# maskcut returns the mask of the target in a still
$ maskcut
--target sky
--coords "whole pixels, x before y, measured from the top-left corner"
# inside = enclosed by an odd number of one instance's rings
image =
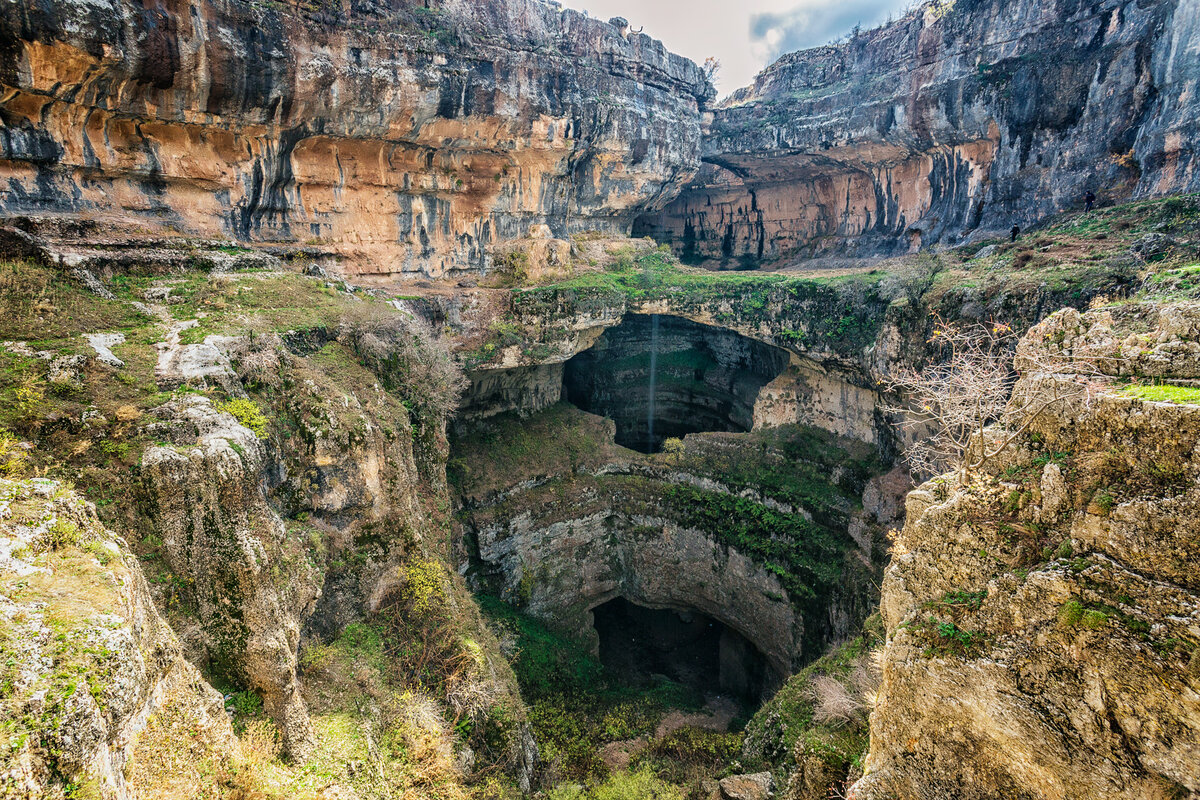
[[[662,41],[673,51],[701,63],[711,55],[723,64],[716,83],[722,97],[750,83],[758,72],[783,53],[826,43],[847,33],[857,24],[869,28],[885,21],[890,14],[898,14],[913,4],[912,0],[563,0],[564,5],[589,12],[591,16],[607,19],[618,16],[628,19],[635,30],[644,26],[644,32]]]

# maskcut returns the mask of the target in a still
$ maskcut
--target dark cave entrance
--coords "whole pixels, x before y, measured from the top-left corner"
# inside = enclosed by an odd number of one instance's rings
[[[720,693],[733,695],[746,702],[757,704],[773,686],[766,660],[753,644],[736,631],[699,612],[645,608],[618,597],[593,609],[594,624],[599,638],[599,655],[602,664],[628,685],[652,684],[656,676],[662,676],[707,694]]]
[[[666,315],[629,315],[618,325],[604,332],[593,347],[567,361],[564,371],[564,396],[578,408],[615,420],[617,444],[646,453],[660,452],[666,439],[704,431],[746,432],[752,428],[754,406],[762,387],[774,380],[789,364],[788,352],[730,331]]]

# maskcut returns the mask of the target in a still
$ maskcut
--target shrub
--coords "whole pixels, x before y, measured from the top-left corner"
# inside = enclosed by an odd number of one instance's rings
[[[589,789],[570,784],[557,787],[548,793],[548,800],[683,800],[684,795],[680,788],[659,779],[648,768],[633,772],[622,772],[614,774],[602,783]]]
[[[666,439],[663,444],[662,452],[668,456],[675,458],[682,456],[685,452],[685,444],[681,438],[672,437]]]
[[[1084,615],[1084,608],[1079,602],[1072,600],[1063,605],[1058,612],[1058,623],[1061,628],[1071,628],[1078,624]]]
[[[494,266],[497,271],[502,274],[506,284],[514,286],[520,285],[526,282],[529,276],[529,254],[523,250],[517,249],[496,256],[494,260]]]
[[[0,477],[15,479],[26,477],[29,469],[29,461],[27,452],[20,441],[6,430],[0,428]]]
[[[441,565],[437,561],[429,560],[420,560],[400,569],[404,584],[402,595],[413,613],[418,616],[427,616],[433,608],[435,602],[440,604],[445,598],[444,582],[445,578]]]
[[[46,399],[46,382],[41,375],[31,370],[27,370],[22,374],[15,391],[16,407],[22,418],[29,422],[33,422],[41,415]]]
[[[341,320],[341,338],[379,378],[384,387],[398,396],[420,419],[437,424],[446,419],[456,408],[466,382],[445,338],[437,336],[429,324],[415,317],[364,306],[346,315]]]
[[[70,520],[58,518],[41,537],[41,544],[44,549],[56,551],[63,548],[78,545],[81,539],[81,532],[77,524]]]
[[[250,430],[260,439],[266,439],[268,435],[267,427],[268,421],[257,404],[253,401],[245,398],[236,398],[219,406],[220,410],[231,415],[242,425]]]

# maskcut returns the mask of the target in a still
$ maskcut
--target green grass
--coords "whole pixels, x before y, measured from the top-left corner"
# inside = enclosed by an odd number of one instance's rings
[[[71,277],[57,269],[23,261],[0,260],[0,336],[0,340],[27,341],[34,350],[46,349],[65,352],[91,352],[80,335],[84,333],[128,331],[147,325],[151,319],[124,302],[103,299],[87,290]]]
[[[611,677],[593,655],[579,644],[552,631],[543,624],[494,597],[483,595],[476,597],[482,610],[504,636],[516,642],[510,659],[524,698],[530,704],[529,717],[545,763],[560,762],[564,778],[575,780],[603,777],[607,771],[597,752],[606,743],[630,739],[651,733],[665,713],[673,709],[698,710],[703,704],[701,693],[665,679],[647,687],[631,687]]]
[[[1121,394],[1147,401],[1180,404],[1200,405],[1200,388],[1180,386],[1169,384],[1134,384],[1120,389]]]
[[[847,725],[820,723],[815,720],[815,703],[812,688],[814,677],[825,676],[847,681],[872,650],[882,645],[884,634],[881,618],[876,614],[866,621],[860,634],[846,643],[833,648],[820,658],[791,677],[777,693],[756,712],[746,726],[748,771],[761,768],[775,769],[788,765],[796,743],[803,740],[808,749],[818,753],[831,765],[844,765],[861,760],[867,749],[868,729],[865,723]]]
[[[778,344],[787,347],[827,347],[847,353],[856,352],[873,341],[882,323],[887,302],[879,295],[879,282],[887,274],[881,271],[840,277],[802,277],[770,272],[714,272],[684,267],[665,247],[639,253],[623,253],[603,271],[586,271],[559,283],[514,291],[512,313],[489,337],[464,356],[469,364],[483,364],[494,358],[503,347],[519,344],[527,354],[536,354],[548,335],[552,337],[562,316],[667,300],[672,314],[693,313],[710,316],[718,323],[759,327],[766,322],[779,328]],[[799,313],[807,325],[802,331],[793,324],[784,324]]]

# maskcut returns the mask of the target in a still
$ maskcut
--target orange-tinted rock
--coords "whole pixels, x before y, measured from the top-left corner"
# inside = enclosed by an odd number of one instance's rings
[[[728,262],[838,252],[856,255],[889,254],[1026,226],[1051,213],[1081,206],[1088,190],[1104,201],[1200,190],[1200,160],[1193,145],[1200,134],[1200,57],[1192,44],[1200,37],[1200,7],[1186,1],[1085,3],[1075,0],[961,0],[919,8],[891,25],[854,36],[849,42],[786,55],[718,108],[704,147],[705,167],[683,194],[664,211],[641,218],[635,232],[671,241],[685,257]]]
[[[344,255],[350,272],[446,274],[488,268],[494,243],[525,235],[532,224],[548,224],[557,238],[584,229],[626,234],[636,213],[659,207],[692,177],[700,161],[700,108],[712,91],[698,68],[651,38],[542,3],[465,0],[371,2],[300,4],[184,0],[39,3],[19,0],[0,18],[0,210],[97,213],[115,210],[167,222],[195,232],[259,240],[303,241],[317,239]]]

